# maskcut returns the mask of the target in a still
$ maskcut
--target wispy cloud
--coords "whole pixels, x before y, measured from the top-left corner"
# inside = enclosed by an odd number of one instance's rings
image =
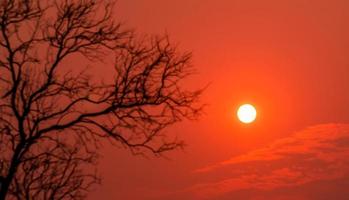
[[[342,179],[346,177],[349,178],[349,137],[349,125],[343,124],[325,124],[311,127],[296,133],[289,137],[275,141],[270,145],[264,148],[258,149],[216,164],[195,170],[196,175],[203,177],[212,177],[207,181],[203,181],[187,189],[186,192],[195,193],[198,198],[213,198],[236,192],[255,190],[267,191],[285,188],[299,187],[300,186],[323,181],[330,181]],[[282,198],[279,195],[278,199],[290,199],[292,195],[288,195],[288,197]],[[303,199],[298,194],[294,199]],[[259,199],[250,195],[250,199]]]

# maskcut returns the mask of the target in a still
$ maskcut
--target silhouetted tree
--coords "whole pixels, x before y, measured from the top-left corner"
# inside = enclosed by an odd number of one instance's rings
[[[98,183],[99,179],[96,175],[94,166],[101,141],[108,140],[114,145],[122,144],[136,154],[144,153],[148,151],[156,155],[183,146],[182,142],[165,135],[162,130],[172,124],[186,118],[192,119],[198,115],[201,109],[197,104],[198,96],[202,91],[185,91],[180,81],[192,72],[189,53],[180,54],[166,37],[146,37],[138,40],[133,31],[125,30],[113,20],[112,11],[113,5],[109,1],[85,0],[0,0],[0,200],[9,199],[83,199],[92,184]],[[96,80],[93,70],[85,65],[94,65],[107,74],[103,80]],[[86,66],[73,66],[72,62],[77,60]],[[108,65],[110,58],[116,62]]]

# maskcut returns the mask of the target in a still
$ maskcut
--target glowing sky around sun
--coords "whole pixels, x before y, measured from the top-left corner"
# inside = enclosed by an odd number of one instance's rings
[[[202,199],[205,195],[214,199],[234,199],[241,200],[258,198],[274,200],[283,199],[300,200],[305,199],[330,198],[332,194],[336,194],[340,200],[349,195],[347,188],[349,177],[345,173],[349,174],[348,151],[349,140],[344,133],[348,133],[349,113],[347,107],[349,100],[349,11],[349,1],[343,0],[265,0],[223,0],[219,1],[199,0],[180,0],[174,1],[152,0],[118,0],[115,15],[127,26],[133,28],[142,33],[153,34],[168,33],[179,49],[192,51],[193,57],[192,63],[198,72],[185,83],[189,88],[209,86],[202,99],[207,105],[204,116],[198,121],[181,123],[173,126],[165,132],[169,135],[183,139],[189,145],[182,151],[172,152],[166,155],[169,159],[147,159],[132,156],[127,150],[105,147],[103,158],[100,163],[100,168],[105,178],[102,186],[92,193],[90,200],[105,199],[159,199]],[[257,119],[250,124],[241,123],[236,116],[237,110],[245,101],[256,107]],[[322,170],[321,174],[314,169]]]

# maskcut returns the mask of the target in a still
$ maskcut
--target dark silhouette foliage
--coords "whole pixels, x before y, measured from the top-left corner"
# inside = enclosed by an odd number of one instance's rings
[[[109,1],[87,0],[1,0],[0,5],[0,200],[9,199],[81,199],[85,197],[91,185],[100,182],[94,168],[98,155],[98,148],[102,141],[110,141],[114,145],[121,145],[129,149],[135,154],[151,153],[156,155],[183,146],[183,142],[167,136],[162,130],[172,124],[186,118],[193,119],[197,117],[202,107],[196,103],[202,90],[188,91],[183,88],[182,80],[193,72],[190,62],[191,53],[179,53],[166,37],[144,37],[140,39],[136,37],[134,31],[125,29],[115,21],[112,15],[113,4]],[[104,71],[108,74],[102,80],[96,80],[94,73],[87,65],[95,65],[99,71]],[[71,61],[84,59],[82,66],[72,65]],[[110,58],[114,61],[112,65],[107,63]]]

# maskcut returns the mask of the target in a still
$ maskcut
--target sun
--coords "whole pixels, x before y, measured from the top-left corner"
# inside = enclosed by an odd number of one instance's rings
[[[237,115],[238,119],[242,122],[248,124],[246,123],[251,123],[256,119],[257,113],[257,112],[254,106],[250,104],[243,104],[238,108]]]

